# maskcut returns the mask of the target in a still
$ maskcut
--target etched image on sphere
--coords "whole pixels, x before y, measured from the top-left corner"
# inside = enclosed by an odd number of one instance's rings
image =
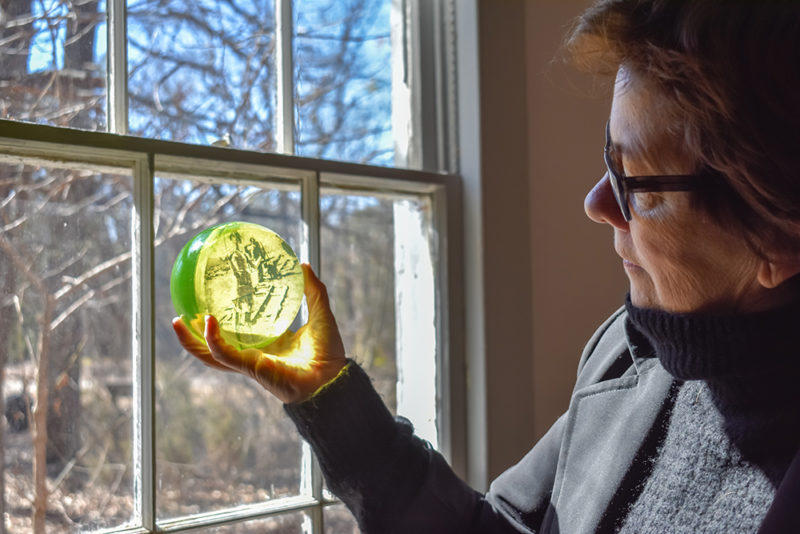
[[[185,316],[187,323],[196,335],[202,338],[202,317],[207,314],[214,315],[219,322],[222,335],[227,342],[239,348],[262,347],[273,341],[291,325],[301,305],[303,294],[303,277],[299,262],[291,248],[274,232],[254,223],[234,222],[214,227],[198,235],[185,246],[174,266],[171,287],[176,311]],[[194,291],[186,291],[186,285],[191,285]]]

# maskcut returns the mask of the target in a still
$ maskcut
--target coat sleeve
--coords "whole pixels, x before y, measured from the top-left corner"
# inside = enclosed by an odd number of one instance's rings
[[[366,373],[351,361],[342,374],[309,400],[302,403],[285,405],[285,409],[302,435],[311,445],[317,455],[329,489],[345,503],[354,515],[363,533],[459,534],[489,532],[500,534],[518,532],[480,493],[472,489],[455,474],[441,455],[432,449],[428,443],[415,436],[411,424],[404,418],[392,416],[373,387]]]

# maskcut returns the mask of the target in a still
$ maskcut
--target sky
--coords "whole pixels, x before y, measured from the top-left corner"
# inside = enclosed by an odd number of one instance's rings
[[[228,39],[226,46],[220,46],[219,40],[199,34],[189,24],[151,28],[148,21],[129,16],[128,29],[131,39],[151,48],[148,52],[185,57],[213,58],[229,87],[225,94],[212,94],[197,73],[183,68],[172,75],[172,79],[156,87],[135,87],[139,79],[149,82],[158,77],[168,62],[148,60],[148,72],[132,78],[131,91],[139,90],[149,98],[155,98],[156,110],[132,106],[129,112],[132,132],[140,131],[147,136],[205,144],[221,137],[225,132],[216,132],[215,124],[236,119],[240,114],[234,113],[246,94],[252,120],[261,122],[274,120],[274,93],[248,89],[246,83],[268,83],[274,73],[265,71],[256,78],[242,79],[247,69],[225,48],[238,40],[245,49],[256,36],[237,33],[247,16],[260,14],[266,25],[274,25],[273,14],[264,10],[272,3],[268,0],[237,0],[238,13],[221,7],[212,0],[188,1],[194,13],[211,13],[209,23]],[[349,58],[358,65],[360,78],[333,82],[334,86],[342,82],[344,90],[341,94],[328,93],[321,98],[332,99],[323,106],[297,107],[295,115],[297,143],[296,152],[300,155],[357,161],[366,154],[373,153],[373,160],[364,162],[392,166],[394,141],[391,129],[391,88],[389,22],[390,0],[371,0],[367,2],[370,18],[356,25]],[[350,2],[341,0],[305,0],[295,4],[295,95],[299,101],[316,90],[315,84],[332,77],[323,57],[331,54],[341,45],[339,21],[345,16]],[[69,10],[65,0],[38,0],[33,2],[35,34],[28,59],[29,73],[63,68],[65,39]],[[155,123],[146,113],[157,113],[159,104],[171,95],[170,83],[188,88],[184,103],[205,119],[194,123],[199,131],[192,133],[170,131],[169,121],[149,131],[143,125]],[[107,24],[102,20],[96,25],[95,60],[99,68],[105,70]],[[323,129],[334,130],[338,127],[341,134],[326,145],[312,142],[318,135],[311,113],[314,113]],[[347,120],[340,126],[334,113],[336,98],[347,101]],[[129,45],[129,66],[142,63],[143,49]],[[128,2],[130,13],[146,13],[148,0],[132,0]],[[172,0],[168,6],[184,10],[188,0]],[[244,123],[239,125],[239,138],[252,126]],[[348,135],[348,130],[368,130],[371,134]],[[106,12],[106,0],[101,0],[98,7],[100,13]],[[252,32],[252,23],[246,30]]]

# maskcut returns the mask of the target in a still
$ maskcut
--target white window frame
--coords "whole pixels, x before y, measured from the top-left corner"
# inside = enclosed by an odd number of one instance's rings
[[[458,342],[448,325],[453,313],[450,308],[456,288],[450,283],[457,268],[451,260],[452,244],[459,242],[458,227],[453,220],[459,200],[458,178],[448,175],[268,154],[248,153],[221,148],[190,145],[94,132],[70,131],[67,143],[60,128],[5,121],[0,121],[5,136],[0,139],[0,161],[52,164],[114,170],[128,169],[134,179],[134,212],[132,216],[133,280],[132,310],[135,442],[134,468],[137,473],[135,487],[135,515],[139,517],[143,527],[130,532],[170,532],[201,528],[296,511],[308,512],[310,519],[308,533],[322,533],[322,507],[337,501],[323,495],[321,474],[306,444],[303,453],[302,495],[183,518],[158,521],[155,514],[156,491],[154,387],[155,332],[153,193],[156,174],[193,173],[208,176],[247,178],[249,184],[282,178],[300,181],[302,200],[302,227],[309,245],[302,258],[319,270],[319,189],[328,186],[377,192],[423,194],[431,197],[436,217],[433,225],[438,233],[439,262],[434,266],[436,292],[437,344],[437,425],[441,451],[449,458],[453,423],[448,414],[449,375],[451,347]]]
[[[437,232],[438,262],[434,265],[436,296],[436,420],[439,449],[459,473],[466,473],[466,418],[463,295],[461,182],[457,175],[455,68],[455,0],[392,0],[395,14],[403,13],[399,25],[393,17],[393,50],[400,39],[404,89],[393,94],[393,107],[402,112],[410,135],[399,161],[408,167],[432,169],[428,171],[381,167],[292,156],[294,138],[291,66],[291,0],[275,0],[278,23],[278,145],[285,154],[267,154],[155,140],[127,136],[126,0],[108,0],[107,96],[108,132],[87,132],[0,119],[0,161],[37,161],[129,169],[134,179],[134,211],[132,221],[133,275],[133,350],[135,442],[134,467],[137,473],[134,490],[135,514],[141,526],[129,529],[111,529],[107,532],[170,532],[194,530],[299,511],[306,512],[306,533],[323,533],[323,506],[338,502],[323,492],[321,472],[306,444],[303,453],[302,495],[183,518],[158,521],[156,515],[156,493],[154,379],[155,356],[153,187],[156,173],[185,172],[213,176],[263,176],[288,178],[301,182],[302,222],[308,247],[304,259],[319,271],[320,249],[319,190],[326,185],[368,191],[431,195]]]

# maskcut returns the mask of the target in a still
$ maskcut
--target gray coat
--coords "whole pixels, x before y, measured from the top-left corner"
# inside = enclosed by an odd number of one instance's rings
[[[638,355],[636,347],[629,344],[625,332],[625,313],[620,309],[602,325],[588,343],[580,360],[577,379],[568,411],[559,418],[543,438],[515,465],[502,474],[492,483],[488,493],[477,501],[454,490],[453,476],[442,462],[433,461],[421,494],[405,517],[420,518],[413,526],[419,530],[397,530],[406,532],[499,533],[513,532],[558,534],[594,532],[668,395],[674,379],[660,365],[655,357]],[[433,517],[448,517],[447,509],[454,511],[479,508],[461,521],[450,518],[435,526],[430,523]]]
[[[577,379],[568,410],[518,464],[497,477],[485,495],[475,491],[458,478],[440,455],[414,436],[408,421],[393,419],[372,387],[368,376],[356,365],[310,401],[287,407],[287,411],[315,450],[331,490],[344,501],[357,518],[364,534],[411,533],[415,534],[542,533],[546,534],[594,533],[669,396],[674,380],[645,344],[640,347],[626,332],[626,314],[622,308],[606,321],[587,344],[579,364]],[[796,458],[779,490],[760,532],[800,532],[795,510],[800,494],[800,459]]]
[[[594,532],[667,397],[674,380],[651,354],[641,355],[625,334],[625,314],[621,309],[607,320],[587,344],[579,364],[578,374],[568,411],[558,419],[548,432],[519,463],[506,471],[492,483],[486,499],[523,532],[557,533],[561,534]],[[525,519],[539,515],[543,517],[540,529]]]

